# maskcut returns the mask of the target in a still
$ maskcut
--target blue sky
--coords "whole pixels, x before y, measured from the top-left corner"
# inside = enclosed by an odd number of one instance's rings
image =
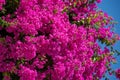
[[[104,12],[109,13],[107,14],[111,16],[115,19],[114,20],[118,22],[119,23],[115,25],[114,30],[116,33],[120,35],[120,0],[102,0],[102,1],[99,5],[98,3],[99,8],[103,10]],[[118,57],[117,58],[117,62],[118,60],[117,64],[112,65],[112,68],[115,69],[120,68],[120,56]],[[114,48],[120,51],[120,41],[118,41],[114,46]],[[107,76],[111,79],[109,80],[118,80],[113,76]],[[102,80],[104,80],[103,78]]]

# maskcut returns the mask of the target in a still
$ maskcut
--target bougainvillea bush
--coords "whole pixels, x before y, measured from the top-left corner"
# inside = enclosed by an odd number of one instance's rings
[[[115,52],[112,47],[119,38],[112,30],[114,24],[113,19],[101,10],[98,9],[97,4],[101,2],[101,0],[0,0],[0,80],[98,80],[102,78],[102,77],[106,77],[105,74],[107,72],[112,74],[116,74],[119,79],[120,75],[120,70],[115,71],[111,70],[111,62],[115,62],[115,58],[112,56]],[[100,42],[106,46],[101,48],[99,44]]]

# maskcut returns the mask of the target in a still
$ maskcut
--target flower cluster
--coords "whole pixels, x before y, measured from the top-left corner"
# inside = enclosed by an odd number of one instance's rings
[[[4,9],[3,8],[4,3],[5,5],[5,0],[0,0],[0,10]]]
[[[13,4],[18,4],[18,7],[15,8],[14,12],[7,12],[1,17],[2,23],[0,26],[0,76],[6,80],[16,79],[17,80],[92,80],[101,79],[105,73],[107,69],[106,65],[110,63],[111,59],[113,58],[110,51],[107,47],[108,46],[114,44],[113,40],[117,40],[118,39],[111,30],[111,27],[105,27],[112,22],[112,18],[102,11],[98,11],[96,4],[101,2],[101,0],[75,0],[77,1],[71,0],[22,0],[14,2],[14,0],[10,0],[13,1]],[[107,46],[102,50],[98,43],[98,40],[105,43]]]
[[[120,69],[116,70],[116,76],[119,80],[120,78]]]

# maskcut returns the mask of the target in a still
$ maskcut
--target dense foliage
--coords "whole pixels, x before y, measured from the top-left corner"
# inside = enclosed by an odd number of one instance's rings
[[[113,54],[117,52],[116,50],[113,50],[113,44],[120,38],[111,30],[114,24],[113,19],[101,10],[98,9],[96,4],[101,2],[101,0],[0,0],[0,79],[7,80],[98,80],[102,78],[102,77],[106,77],[105,74],[107,72],[114,74],[116,74],[119,79],[120,77],[120,69],[116,73],[110,68],[111,64],[110,63],[115,61]],[[106,45],[103,49],[101,48],[99,43]]]

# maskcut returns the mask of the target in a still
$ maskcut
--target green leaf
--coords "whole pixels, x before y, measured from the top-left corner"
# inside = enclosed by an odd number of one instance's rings
[[[99,28],[99,26],[95,24],[94,27],[94,28],[98,30]]]
[[[3,20],[0,18],[0,25],[3,27],[8,27],[9,25],[9,23],[8,22]]]
[[[119,57],[120,53],[118,50],[117,50],[114,51],[116,52]]]
[[[0,38],[0,42],[4,42],[5,40],[5,38]]]

